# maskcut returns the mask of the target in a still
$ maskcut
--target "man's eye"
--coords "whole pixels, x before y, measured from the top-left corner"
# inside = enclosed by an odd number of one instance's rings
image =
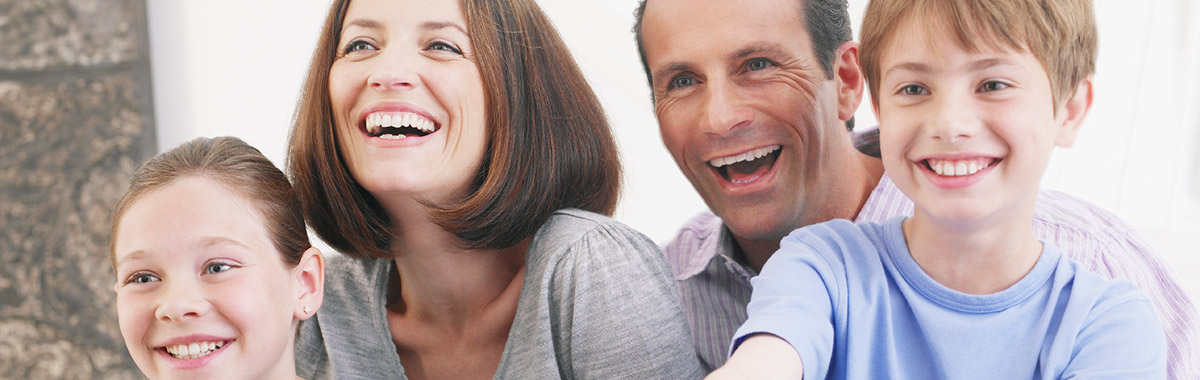
[[[677,88],[687,87],[695,84],[693,78],[689,76],[681,76],[676,77],[672,79],[668,87],[672,89]]]
[[[206,266],[204,273],[207,274],[215,274],[227,271],[233,268],[233,266],[228,264],[222,263],[213,263]]]
[[[900,92],[905,95],[920,95],[927,94],[926,89],[919,85],[911,84],[901,88]]]
[[[354,40],[347,44],[341,53],[346,54],[358,51],[369,50],[373,50],[376,48],[366,41],[362,40]]]
[[[1003,89],[1010,87],[1009,85],[1003,82],[995,81],[990,81],[985,83],[980,87],[979,92],[988,92],[995,91]]]
[[[746,66],[748,70],[753,71],[757,71],[765,69],[772,66],[773,64],[772,62],[764,58],[757,58],[751,60],[747,62]]]

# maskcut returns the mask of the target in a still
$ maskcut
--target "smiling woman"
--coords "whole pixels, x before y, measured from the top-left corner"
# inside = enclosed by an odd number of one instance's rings
[[[621,170],[604,112],[551,24],[532,1],[382,0],[335,1],[319,38],[296,115],[288,151],[288,166],[314,231],[345,256],[330,259],[329,306],[303,327],[297,349],[299,375],[314,378],[693,378],[701,375],[690,346],[680,302],[661,252],[649,238],[609,218],[617,202]]]

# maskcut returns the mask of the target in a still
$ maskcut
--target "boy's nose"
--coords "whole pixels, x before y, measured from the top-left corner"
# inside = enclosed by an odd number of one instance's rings
[[[189,319],[201,317],[206,314],[211,305],[201,292],[198,286],[193,286],[181,281],[174,281],[169,284],[164,284],[166,288],[160,295],[155,313],[155,317],[160,321],[170,321],[179,322]]]
[[[951,96],[944,96],[938,100],[929,120],[926,124],[926,133],[935,140],[946,142],[955,142],[972,137],[977,134],[981,126],[979,119],[975,117],[974,108],[968,101],[962,101]]]
[[[754,112],[742,103],[741,98],[733,84],[720,79],[715,79],[706,84],[706,94],[703,113],[700,122],[700,126],[703,132],[716,135],[723,135],[736,128],[750,124],[754,119]]]

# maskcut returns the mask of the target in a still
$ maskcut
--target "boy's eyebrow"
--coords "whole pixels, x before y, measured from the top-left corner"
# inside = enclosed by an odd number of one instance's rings
[[[902,62],[889,67],[880,78],[885,78],[894,71],[908,71],[918,73],[927,73],[932,71],[929,65],[915,62]]]

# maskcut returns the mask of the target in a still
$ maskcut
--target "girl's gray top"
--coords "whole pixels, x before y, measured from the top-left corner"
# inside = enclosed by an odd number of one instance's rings
[[[557,210],[533,237],[526,254],[526,271],[514,320],[494,379],[697,379],[703,376],[693,349],[677,290],[660,249],[646,236],[605,216],[579,210]],[[388,259],[357,260],[333,254],[327,259],[324,303],[316,316],[302,323],[296,343],[296,374],[307,379],[407,379],[386,323],[385,298],[389,273],[395,265]]]

